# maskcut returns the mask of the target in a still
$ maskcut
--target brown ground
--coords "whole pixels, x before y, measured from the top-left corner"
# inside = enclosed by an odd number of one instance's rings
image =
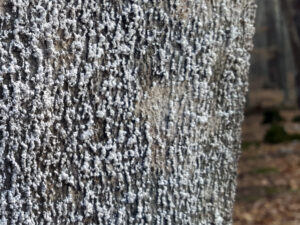
[[[264,143],[263,138],[266,131],[270,125],[262,125],[262,113],[256,113],[246,117],[243,127],[243,140],[244,144],[243,151],[239,164],[238,186],[237,197],[234,212],[234,225],[300,225],[300,141],[292,141],[287,143],[273,144]],[[279,113],[285,118],[285,122],[280,122],[288,133],[300,133],[300,123],[290,122],[295,115],[300,115],[300,111],[292,110],[283,110]]]

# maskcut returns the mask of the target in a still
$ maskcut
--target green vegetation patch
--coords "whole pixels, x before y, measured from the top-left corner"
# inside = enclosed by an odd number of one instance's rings
[[[257,149],[261,144],[261,142],[257,141],[243,141],[242,144],[242,149],[245,150],[251,147],[252,146],[256,147]]]
[[[250,172],[252,174],[266,174],[278,172],[279,171],[275,168],[263,167],[265,168],[259,168],[255,169]]]
[[[264,138],[265,142],[274,144],[289,141],[290,139],[290,137],[289,136],[281,125],[273,124],[267,131]]]
[[[289,139],[292,140],[300,140],[300,134],[291,134],[290,136],[289,134]]]
[[[268,143],[274,144],[291,141],[294,140],[300,140],[300,134],[289,134],[285,131],[283,126],[277,124],[273,124],[267,131],[264,138],[264,141]]]

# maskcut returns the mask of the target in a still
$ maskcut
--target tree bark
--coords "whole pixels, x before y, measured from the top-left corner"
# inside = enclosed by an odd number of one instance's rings
[[[79,0],[8,0],[0,2],[0,102],[0,220],[2,224],[175,224],[229,225],[231,220],[236,184],[236,170],[240,146],[240,127],[247,88],[247,77],[254,26],[255,5],[250,0],[222,0],[218,1],[196,0],[118,0],[89,1]]]

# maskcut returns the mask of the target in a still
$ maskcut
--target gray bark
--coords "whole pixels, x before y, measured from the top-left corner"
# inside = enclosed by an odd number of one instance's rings
[[[0,224],[179,224],[230,225],[236,184],[236,170],[240,144],[240,126],[247,88],[247,74],[249,67],[249,52],[252,47],[253,26],[255,6],[250,0],[222,0],[218,1],[196,0],[131,0],[106,0],[100,1],[66,0],[9,0],[1,1],[0,32],[0,69],[1,77],[0,114],[1,118],[0,133]]]

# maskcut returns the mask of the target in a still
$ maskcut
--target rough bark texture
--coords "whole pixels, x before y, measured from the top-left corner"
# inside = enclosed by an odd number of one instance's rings
[[[255,6],[250,0],[220,0],[216,1],[200,0],[117,0],[90,1],[78,0],[9,0],[1,1],[0,32],[0,94],[1,137],[0,154],[0,224],[178,224],[227,225],[231,223],[231,213],[235,192],[236,169],[240,143],[240,125],[247,87],[247,74],[249,66],[249,52],[252,47],[253,25]]]

